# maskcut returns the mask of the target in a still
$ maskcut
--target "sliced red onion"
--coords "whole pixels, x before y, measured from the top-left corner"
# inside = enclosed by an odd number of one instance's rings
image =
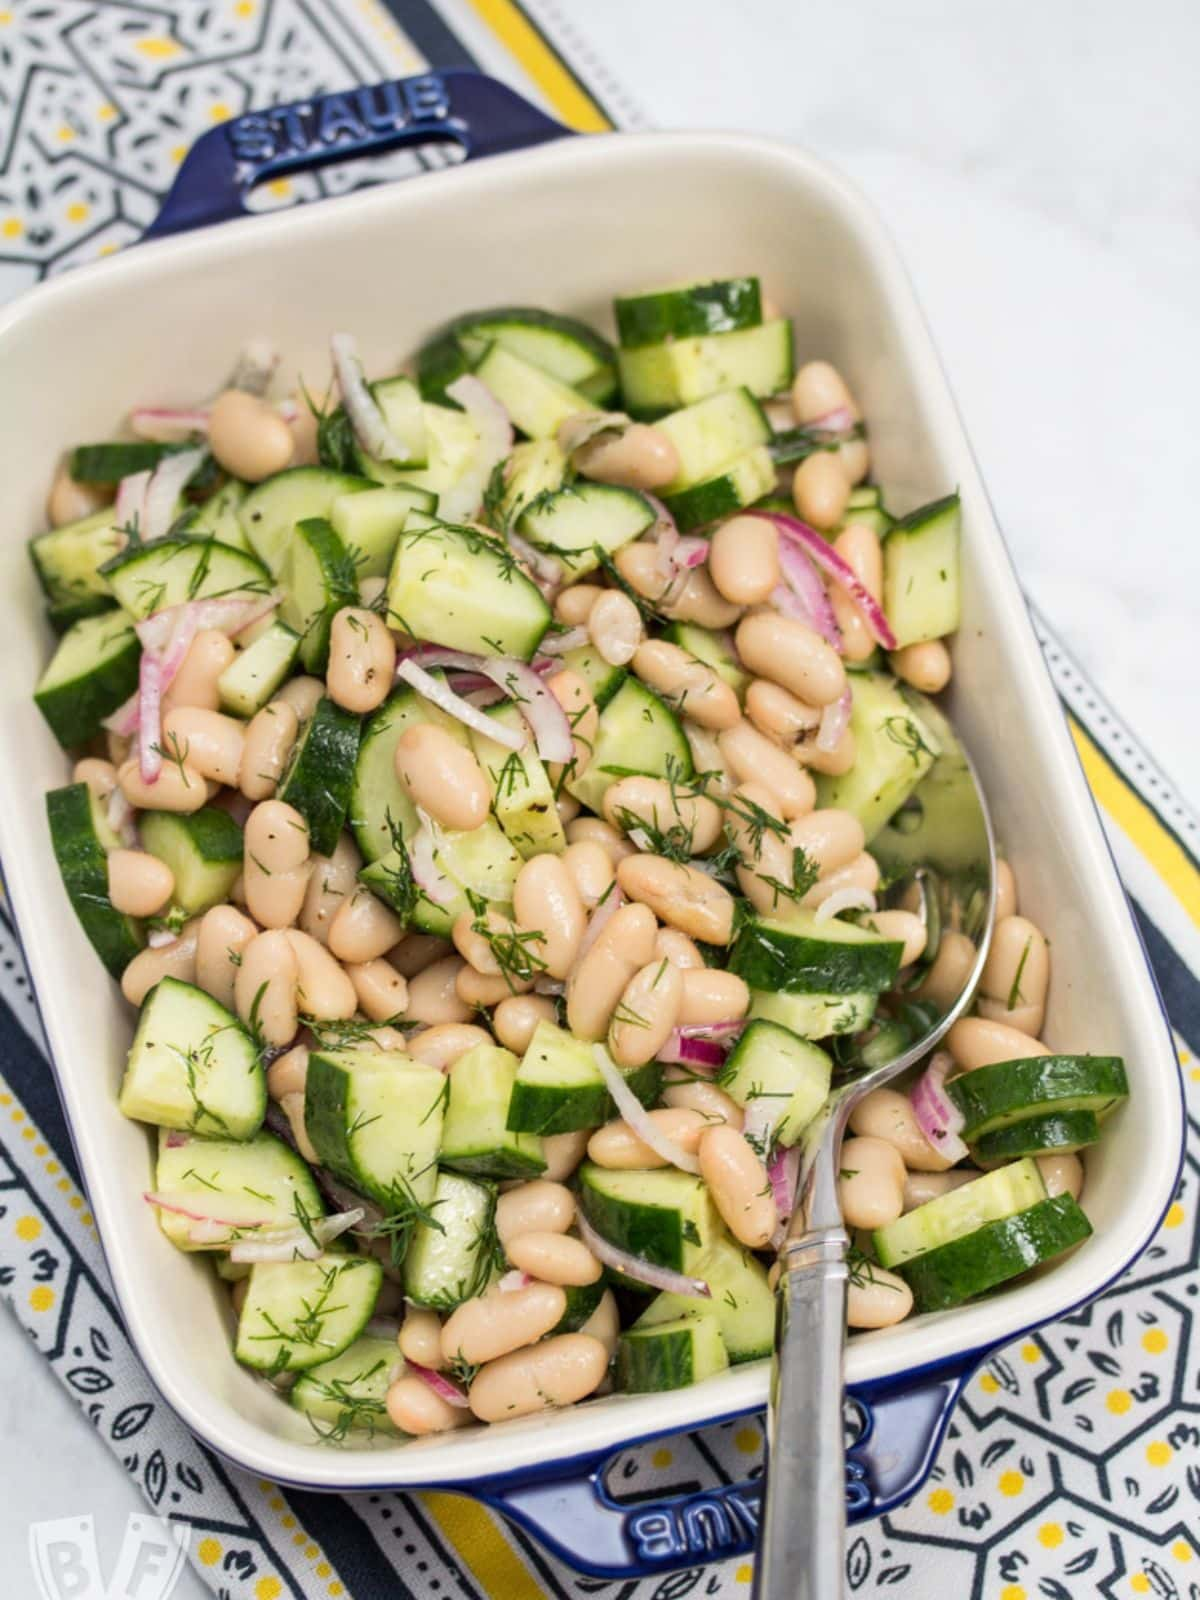
[[[602,1045],[592,1044],[593,1058],[619,1114],[638,1137],[668,1163],[695,1176],[700,1172],[699,1160],[684,1149],[657,1126],[626,1082],[620,1071]]]
[[[139,696],[136,690],[119,708],[101,721],[101,726],[119,736],[128,738],[137,733]]]
[[[507,533],[507,542],[513,554],[527,569],[544,597],[551,598],[562,584],[565,574],[561,563],[554,557],[540,550],[516,532],[511,530]]]
[[[166,1149],[176,1149],[185,1147],[190,1144],[193,1136],[180,1130],[171,1130],[166,1132],[164,1143]]]
[[[548,763],[567,764],[574,758],[571,725],[565,711],[531,666],[514,658],[478,655],[430,646],[421,646],[404,657],[427,669],[440,667],[481,673],[511,696],[533,733],[539,756]],[[486,731],[493,740],[498,737],[493,723]]]
[[[525,1287],[533,1280],[529,1274],[523,1271],[514,1269],[503,1275],[497,1282],[496,1286],[499,1292],[505,1294],[515,1292]]]
[[[682,539],[674,518],[664,503],[653,496],[645,495],[656,511],[656,520],[649,536],[654,538],[656,546],[655,572],[666,582],[670,582],[677,574],[676,551]]]
[[[342,396],[344,407],[357,441],[363,450],[375,460],[403,465],[412,459],[413,449],[393,432],[366,381],[356,342],[350,334],[338,333],[331,338],[332,363]]]
[[[116,833],[127,847],[136,847],[138,837],[134,817],[134,809],[118,785],[110,793],[107,800],[105,814],[108,825]]]
[[[464,1409],[469,1408],[469,1402],[466,1394],[442,1374],[431,1369],[410,1361],[407,1364],[407,1370],[422,1381],[445,1402],[457,1408]]]
[[[114,523],[117,528],[134,527],[141,533],[144,524],[146,494],[152,475],[149,469],[123,477],[118,484],[114,506]]]
[[[716,1041],[731,1040],[742,1032],[747,1025],[745,1018],[730,1019],[709,1023],[683,1025],[679,1030],[683,1038]]]
[[[576,1220],[581,1238],[593,1255],[605,1265],[631,1279],[661,1290],[692,1298],[711,1298],[711,1289],[704,1280],[687,1276],[668,1268],[663,1267],[631,1254],[613,1245],[594,1229],[582,1214],[577,1214]]]
[[[365,1213],[361,1207],[345,1212],[313,1221],[308,1228],[298,1226],[280,1230],[269,1230],[249,1239],[238,1239],[230,1246],[230,1259],[236,1263],[288,1261],[296,1258],[316,1260],[329,1243],[361,1222]]]
[[[773,523],[784,538],[803,548],[815,563],[845,591],[858,607],[873,637],[887,652],[897,649],[897,641],[882,609],[845,560],[818,532],[796,518],[785,514],[753,510],[750,514],[765,517]]]
[[[834,409],[803,424],[806,430],[828,434],[839,434],[851,431],[857,424],[857,420],[849,406],[843,406]]]
[[[684,1065],[704,1073],[716,1072],[725,1062],[726,1052],[716,1041],[686,1036],[682,1029],[674,1029],[655,1058],[661,1063]]]
[[[435,831],[436,825],[428,815],[418,807],[419,828],[408,843],[408,851],[413,879],[424,894],[437,905],[451,904],[458,892],[457,886],[441,870],[437,863],[435,854],[436,836]]]
[[[268,1225],[272,1218],[247,1216],[236,1217],[222,1214],[222,1210],[231,1211],[235,1209],[227,1196],[214,1195],[210,1201],[208,1194],[194,1194],[190,1191],[150,1191],[143,1194],[144,1200],[159,1209],[194,1222],[216,1224],[226,1229],[255,1228]]]
[[[575,962],[576,967],[589,950],[612,917],[625,901],[624,894],[614,878],[604,897],[598,902],[589,919],[583,935]]]
[[[796,1204],[801,1152],[800,1146],[787,1147],[779,1146],[767,1167],[768,1175],[776,1205],[779,1222],[771,1240],[771,1247],[777,1250],[781,1248]]]
[[[158,949],[175,942],[178,936],[168,928],[158,928],[150,930],[147,936],[147,946],[152,949]]]
[[[495,468],[506,458],[513,448],[513,429],[507,411],[481,380],[471,375],[463,375],[447,386],[446,394],[461,406],[479,434],[479,442],[469,467],[457,477],[453,485],[439,496],[438,515],[442,520],[452,522],[471,517],[479,510]]]
[[[924,1072],[911,1087],[909,1096],[916,1119],[927,1139],[943,1157],[954,1163],[964,1160],[970,1152],[960,1136],[965,1117],[945,1092],[944,1085],[946,1076],[954,1065],[953,1058],[946,1052],[940,1051],[934,1054]]]
[[[828,594],[815,567],[804,551],[782,539],[779,544],[779,562],[785,581],[773,591],[770,600],[782,613],[804,622],[820,634],[839,654],[843,649],[843,640]]]
[[[143,781],[151,785],[156,781],[162,769],[162,732],[161,717],[163,689],[161,659],[151,651],[144,651],[139,662],[138,716],[137,731],[139,771]]]
[[[709,540],[697,537],[681,537],[675,547],[674,562],[676,568],[687,571],[702,565],[708,558],[710,546]]]
[[[138,407],[130,415],[130,428],[139,438],[158,443],[184,442],[196,434],[208,434],[210,415],[207,407],[180,408],[158,407]]]
[[[410,657],[400,661],[396,669],[396,678],[404,681],[444,712],[475,731],[511,750],[521,750],[528,742],[528,733],[519,729],[511,729],[491,718],[457,694],[442,680],[434,677]]]
[[[561,656],[572,650],[589,644],[589,635],[586,627],[578,626],[549,636],[542,641],[540,651],[545,656]]]
[[[179,496],[208,455],[206,447],[196,447],[164,456],[153,471],[145,493],[143,518],[140,530],[144,541],[151,542],[164,536],[171,526]]]
[[[842,739],[849,725],[853,704],[852,692],[848,684],[842,695],[835,701],[825,706],[822,711],[815,744],[817,749],[826,752],[834,751]]]
[[[817,905],[814,915],[814,922],[820,924],[830,921],[845,910],[861,910],[872,912],[878,908],[873,892],[853,885],[835,889],[830,893]]]

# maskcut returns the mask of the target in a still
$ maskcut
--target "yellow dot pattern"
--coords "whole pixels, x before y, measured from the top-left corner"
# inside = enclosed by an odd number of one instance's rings
[[[1155,1467],[1161,1467],[1167,1465],[1171,1460],[1173,1453],[1172,1447],[1165,1441],[1157,1440],[1151,1442],[1146,1448],[1145,1454],[1148,1464]]]
[[[926,1499],[930,1510],[939,1515],[945,1515],[953,1509],[954,1503],[954,1494],[948,1489],[941,1486],[931,1491]]]
[[[1060,1524],[1049,1522],[1044,1524],[1038,1529],[1037,1536],[1040,1544],[1046,1549],[1055,1549],[1063,1543],[1064,1537],[1064,1532]]]
[[[55,1302],[55,1291],[47,1285],[39,1284],[30,1291],[29,1302],[31,1309],[38,1313],[50,1310]]]
[[[1174,1229],[1182,1225],[1185,1218],[1185,1211],[1183,1205],[1177,1201],[1171,1204],[1164,1218],[1163,1229]]]
[[[254,1591],[255,1600],[278,1600],[278,1596],[282,1593],[282,1585],[279,1579],[273,1575],[269,1575],[257,1580]]]
[[[1114,1389],[1107,1394],[1106,1405],[1109,1412],[1115,1415],[1124,1415],[1131,1409],[1133,1402],[1131,1394],[1126,1389]]]
[[[1021,1585],[1014,1584],[1008,1585],[1000,1591],[1000,1600],[1027,1600],[1027,1590]]]
[[[16,1220],[15,1229],[18,1238],[25,1242],[33,1242],[39,1237],[42,1231],[42,1225],[39,1219],[31,1215],[24,1215]]]
[[[1169,1342],[1167,1333],[1161,1328],[1150,1328],[1143,1335],[1141,1343],[1144,1350],[1150,1354],[1161,1354],[1168,1348]]]
[[[148,36],[137,41],[135,47],[140,54],[151,60],[168,60],[178,55],[182,48],[176,40],[162,36]]]
[[[753,1576],[753,1566],[749,1563],[743,1563],[736,1569],[735,1576],[735,1581],[740,1584],[744,1584],[748,1585],[752,1580]]]
[[[674,1458],[671,1450],[661,1447],[654,1451],[651,1458],[652,1464],[655,1468],[664,1469],[670,1466]]]
[[[1024,1475],[1016,1469],[1011,1469],[1001,1474],[998,1483],[999,1492],[1008,1497],[1013,1497],[1021,1493],[1025,1485]]]
[[[1131,1577],[1130,1582],[1131,1589],[1136,1593],[1143,1594],[1150,1592],[1150,1583],[1148,1578],[1145,1573],[1136,1573]]]
[[[1021,1356],[1023,1361],[1029,1364],[1033,1364],[1037,1362],[1041,1359],[1041,1351],[1038,1345],[1032,1342],[1025,1342],[1021,1348]]]
[[[753,1427],[746,1427],[738,1430],[734,1440],[736,1448],[743,1454],[756,1454],[762,1447],[762,1436],[759,1430]]]
[[[1181,1539],[1174,1542],[1171,1547],[1171,1552],[1177,1561],[1184,1563],[1192,1560],[1193,1549],[1185,1540]]]
[[[214,1566],[220,1559],[223,1550],[220,1543],[216,1538],[207,1537],[201,1540],[197,1548],[197,1559],[203,1566]]]
[[[999,1388],[999,1384],[995,1377],[990,1373],[984,1372],[980,1378],[980,1386],[984,1393],[989,1394],[994,1394],[998,1392]]]

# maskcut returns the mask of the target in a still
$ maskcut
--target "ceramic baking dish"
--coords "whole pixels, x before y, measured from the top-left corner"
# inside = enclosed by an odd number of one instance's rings
[[[187,161],[158,232],[236,216],[249,183],[360,146],[450,135],[488,159],[294,211],[227,221],[138,248],[40,287],[0,316],[0,471],[7,507],[0,591],[7,595],[0,759],[10,776],[0,817],[0,850],[86,1182],[128,1328],[160,1392],[201,1439],[231,1461],[281,1483],[333,1491],[441,1485],[476,1494],[521,1520],[574,1565],[624,1575],[739,1550],[752,1544],[757,1492],[750,1486],[629,1510],[604,1498],[598,1468],[619,1446],[763,1407],[768,1365],[742,1366],[695,1388],[641,1397],[608,1397],[570,1411],[409,1443],[344,1450],[317,1447],[304,1420],[231,1357],[226,1295],[205,1263],[172,1250],[141,1197],[152,1171],[148,1131],[123,1119],[115,1102],[132,1016],[87,944],[64,895],[47,837],[43,792],[66,781],[67,765],[30,698],[50,644],[23,539],[41,528],[46,487],[66,443],[106,435],[135,403],[174,403],[217,389],[245,340],[265,335],[298,373],[323,378],[330,330],[348,328],[380,362],[399,359],[449,315],[481,304],[541,304],[608,325],[613,291],[697,275],[761,274],[768,295],[794,317],[799,356],[828,356],[846,373],[870,423],[874,472],[898,513],[958,485],[964,516],[965,610],[954,652],[953,715],[977,762],[1027,910],[1052,940],[1054,970],[1045,1036],[1052,1045],[1124,1055],[1133,1092],[1089,1162],[1084,1202],[1096,1234],[1057,1266],[977,1304],[852,1340],[846,1376],[858,1405],[848,1482],[851,1516],[868,1515],[910,1495],[922,1480],[962,1381],[991,1348],[1092,1298],[1122,1273],[1151,1237],[1171,1196],[1182,1155],[1181,1087],[1169,1033],[1116,873],[961,423],[906,277],[877,219],[847,182],[811,156],[778,142],[718,134],[568,136],[498,84],[451,72],[270,116],[246,117],[204,136]]]

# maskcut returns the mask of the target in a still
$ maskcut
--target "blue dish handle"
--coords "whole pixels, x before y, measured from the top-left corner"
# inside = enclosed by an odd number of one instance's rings
[[[569,1566],[603,1577],[623,1580],[753,1552],[757,1540],[761,1487],[755,1480],[624,1506],[611,1498],[604,1482],[613,1454],[576,1461],[570,1474],[537,1482],[496,1479],[474,1485],[470,1493],[531,1533]],[[956,1401],[979,1357],[967,1363],[933,1369],[906,1381],[852,1390],[846,1399],[850,1434],[846,1466],[847,1516],[852,1523],[874,1517],[910,1498],[927,1477]]]
[[[451,69],[352,89],[243,114],[202,135],[192,146],[158,214],[142,238],[151,239],[247,215],[245,200],[252,188],[264,181],[363,156],[430,141],[459,143],[468,159],[513,151],[571,135],[572,131],[545,115],[502,82],[466,69]]]

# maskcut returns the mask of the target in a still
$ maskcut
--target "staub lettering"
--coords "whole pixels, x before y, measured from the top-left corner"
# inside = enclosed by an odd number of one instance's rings
[[[694,1497],[675,1506],[658,1507],[634,1513],[628,1519],[627,1530],[639,1559],[649,1564],[683,1556],[703,1557],[729,1554],[752,1548],[757,1533],[761,1493],[757,1486],[744,1485],[714,1491],[702,1497]]]
[[[255,167],[322,151],[362,146],[404,130],[446,120],[450,107],[443,82],[431,76],[381,84],[326,96],[316,100],[245,115],[230,122],[226,130],[236,161]]]

